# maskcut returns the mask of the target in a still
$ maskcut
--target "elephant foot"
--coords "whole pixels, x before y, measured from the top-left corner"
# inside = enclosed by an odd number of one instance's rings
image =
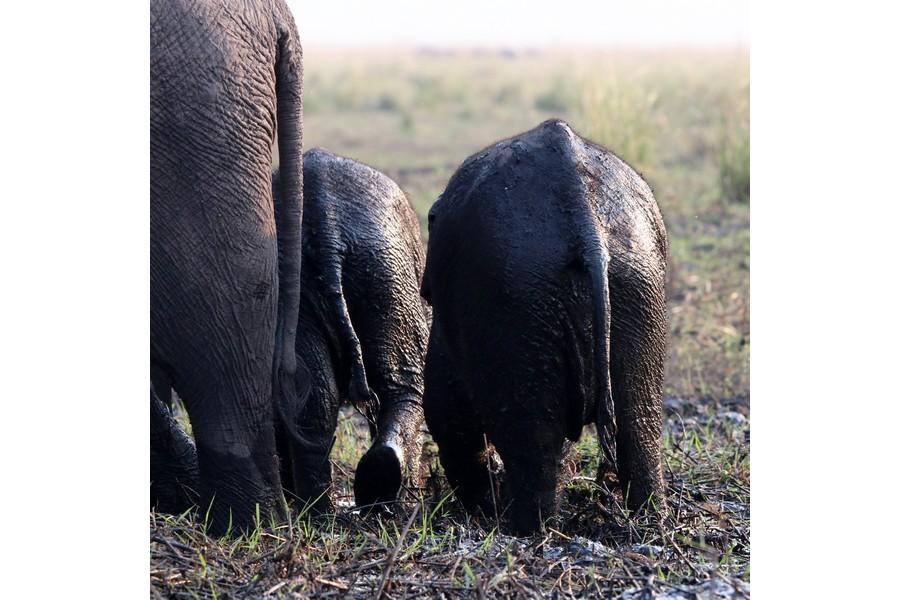
[[[178,515],[195,507],[197,503],[198,476],[195,472],[184,477],[174,476],[168,480],[151,480],[150,498],[151,508],[161,513]]]
[[[357,466],[354,482],[354,492],[357,507],[395,501],[402,483],[402,452],[391,444],[378,444],[371,447],[362,458]]]
[[[518,537],[527,537],[542,529],[546,519],[554,516],[557,512],[556,500],[553,494],[542,494],[536,493],[535,496],[521,497],[514,499],[509,506],[501,527],[502,532]]]

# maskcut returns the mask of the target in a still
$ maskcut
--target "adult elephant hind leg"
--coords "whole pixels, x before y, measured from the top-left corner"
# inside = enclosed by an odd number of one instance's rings
[[[662,396],[665,356],[666,322],[663,295],[646,292],[639,295],[640,300],[618,298],[612,295],[611,367],[612,391],[617,423],[616,448],[619,480],[630,510],[648,509],[660,513],[665,513],[666,505],[661,463]],[[644,304],[649,300],[659,300],[652,306],[664,308],[653,310]]]
[[[265,313],[274,310],[274,301],[268,306],[250,299],[246,304],[219,290],[206,296],[207,305],[188,306],[189,315],[174,336],[168,338],[178,350],[170,364],[179,365],[174,384],[189,414],[196,444],[200,478],[200,509],[214,535],[229,531],[245,531],[257,527],[257,514],[264,525],[287,516],[278,469],[273,420],[272,384],[272,350],[274,346],[274,326],[266,326]]]
[[[439,326],[435,324],[429,344],[425,370],[424,415],[430,432],[438,447],[440,461],[450,486],[467,511],[476,514],[480,512],[492,519],[494,515],[498,494],[491,472],[484,432],[455,386],[453,372],[441,339]]]
[[[194,506],[198,500],[199,474],[196,450],[193,442],[178,424],[165,403],[151,385],[150,398],[150,466],[151,478],[150,497],[151,507],[161,512],[175,514],[183,512]]]
[[[254,411],[245,409],[240,398],[227,393],[220,396],[223,400],[218,407],[190,410],[195,435],[200,472],[200,509],[206,512],[211,532],[218,535],[229,530],[248,531],[261,524],[266,526],[271,519],[282,520],[287,515],[278,470],[271,410],[269,405],[268,419],[263,415],[249,415]],[[263,523],[255,522],[258,514]]]

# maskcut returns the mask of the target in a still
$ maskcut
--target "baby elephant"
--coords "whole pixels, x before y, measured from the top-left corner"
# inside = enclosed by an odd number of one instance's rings
[[[661,405],[667,324],[665,299],[666,231],[651,190],[635,171],[612,153],[580,137],[562,120],[550,120],[523,134],[498,143],[466,159],[428,214],[430,236],[422,294],[433,307],[434,316],[426,363],[424,407],[427,424],[437,444],[447,478],[468,510],[500,511],[510,532],[528,535],[556,511],[558,475],[566,440],[578,440],[584,424],[595,421],[604,457],[615,466],[629,507],[665,508],[660,460]],[[493,500],[485,440],[496,448],[504,467],[499,500]]]
[[[425,264],[418,220],[403,192],[389,177],[365,165],[315,148],[303,155],[304,205],[302,242],[301,297],[296,345],[298,364],[308,368],[310,386],[305,405],[294,421],[305,446],[286,443],[284,432],[279,434],[283,485],[303,503],[315,502],[314,509],[324,512],[333,508],[330,454],[341,403],[347,399],[366,417],[373,443],[358,464],[353,487],[357,506],[395,500],[403,482],[418,486],[423,424],[422,402],[425,352],[427,347],[429,310],[418,294]],[[280,201],[279,174],[273,173],[273,197]]]

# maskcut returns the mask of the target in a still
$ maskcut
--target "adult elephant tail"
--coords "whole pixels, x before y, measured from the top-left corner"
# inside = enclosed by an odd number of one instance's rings
[[[593,234],[587,238],[583,252],[583,260],[591,282],[594,319],[595,342],[594,361],[594,378],[596,385],[596,424],[599,443],[605,456],[612,466],[616,465],[616,423],[610,372],[610,347],[611,307],[608,280],[609,253],[604,240],[600,236]]]
[[[298,364],[295,347],[300,299],[301,273],[301,238],[303,203],[302,130],[302,51],[293,20],[280,34],[275,63],[277,111],[277,136],[280,159],[281,192],[274,199],[278,257],[278,300],[276,338],[273,366],[273,397],[277,416],[283,428],[294,441],[302,446],[308,445],[298,431],[299,419],[309,394],[310,378],[305,365]]]

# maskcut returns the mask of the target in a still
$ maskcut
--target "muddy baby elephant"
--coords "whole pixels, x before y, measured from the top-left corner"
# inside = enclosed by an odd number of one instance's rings
[[[664,290],[667,241],[664,225],[650,188],[634,170],[610,152],[578,136],[566,123],[553,119],[524,134],[500,142],[466,159],[428,214],[430,236],[422,294],[435,310],[426,363],[424,413],[449,481],[466,508],[493,515],[492,478],[486,459],[485,440],[496,448],[504,467],[498,507],[510,532],[528,535],[557,510],[558,474],[566,440],[578,440],[584,424],[595,421],[604,457],[616,467],[629,507],[648,506],[665,509],[660,461],[661,405],[667,322]]]
[[[310,445],[281,449],[283,484],[302,502],[315,501],[316,510],[332,509],[330,455],[340,404],[348,400],[366,417],[373,443],[356,468],[354,490],[358,506],[395,500],[403,482],[417,485],[422,442],[424,358],[427,346],[429,311],[418,293],[425,264],[418,221],[406,197],[391,179],[366,165],[316,149],[304,154],[304,204],[301,297],[296,347],[297,359],[309,370],[310,392],[297,426]],[[273,173],[274,198],[280,197],[280,176]]]

